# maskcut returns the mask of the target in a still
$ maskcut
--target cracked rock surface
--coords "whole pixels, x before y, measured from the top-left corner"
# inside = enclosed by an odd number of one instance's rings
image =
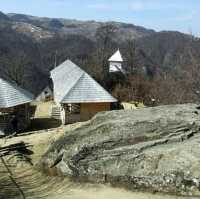
[[[147,108],[130,111],[124,111],[124,110],[99,113],[90,121],[85,125],[71,132],[67,132],[63,137],[53,144],[43,157],[39,163],[39,167],[49,172],[70,177],[77,180],[87,181],[92,182],[109,183],[115,186],[122,186],[134,190],[156,191],[170,193],[186,195],[199,195],[200,181],[200,106],[193,104],[185,104],[181,105],[171,105]]]

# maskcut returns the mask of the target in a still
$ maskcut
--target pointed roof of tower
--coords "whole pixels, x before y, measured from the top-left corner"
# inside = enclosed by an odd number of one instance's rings
[[[109,62],[123,62],[123,60],[120,52],[119,49],[109,58]]]

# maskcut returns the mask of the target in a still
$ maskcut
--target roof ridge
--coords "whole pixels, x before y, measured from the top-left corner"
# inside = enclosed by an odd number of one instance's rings
[[[78,84],[83,76],[85,76],[86,77],[87,75],[90,80],[94,82],[95,86],[97,86],[102,89],[102,91],[112,98],[112,100],[117,101],[116,98],[115,98],[102,86],[93,78],[86,72],[84,72],[74,85],[70,90],[65,96],[62,100],[63,101],[65,101],[65,98],[70,95],[73,89],[77,84],[78,86]]]
[[[84,72],[84,70],[82,69],[76,64],[69,59],[66,60],[62,63],[57,66],[57,67],[50,71],[51,75],[53,75],[57,73],[62,69],[60,68],[65,66],[65,64],[73,64],[71,65],[75,66],[75,68],[79,69],[79,70]]]
[[[64,100],[67,95],[69,95],[69,94],[73,88],[77,85],[80,80],[85,74],[84,70],[83,72],[76,82],[74,84],[69,90],[67,94],[65,95],[64,96],[60,101],[61,102]]]
[[[104,90],[104,92],[105,92],[109,95],[114,99],[115,99],[103,86],[94,79],[88,74],[86,73],[96,84]]]

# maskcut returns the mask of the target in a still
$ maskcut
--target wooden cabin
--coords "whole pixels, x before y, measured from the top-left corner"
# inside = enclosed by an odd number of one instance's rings
[[[69,60],[68,60],[63,63],[51,71],[51,77],[53,81],[54,89],[54,100],[56,105],[51,109],[56,111],[55,116],[61,119],[63,124],[89,120],[97,113],[102,111],[106,111],[110,110],[111,103],[118,101],[113,97],[98,83],[89,75],[75,64]]]
[[[16,85],[16,84],[8,82],[1,78],[0,79],[0,133],[1,135],[10,134],[15,132],[17,133],[27,128],[30,123],[30,112],[29,105],[30,103],[33,99],[33,95],[21,88]]]

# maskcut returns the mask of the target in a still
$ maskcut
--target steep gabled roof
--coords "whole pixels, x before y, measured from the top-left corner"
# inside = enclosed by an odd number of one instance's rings
[[[55,79],[59,79],[63,77],[61,76],[67,76],[68,78],[72,77],[71,73],[72,74],[74,74],[73,76],[75,76],[80,75],[84,73],[84,71],[75,64],[69,60],[67,60],[61,64],[54,69],[50,72],[51,74],[51,78]]]
[[[85,72],[71,89],[65,96],[62,101],[62,102],[67,103],[75,103],[86,102],[84,103],[91,102],[114,102],[117,100],[114,98],[102,87],[92,78],[86,73]]]
[[[100,102],[116,102],[117,100],[110,95],[101,85],[97,83],[94,79],[72,62],[69,60],[67,60],[59,66],[52,71],[51,72],[51,78],[53,79],[54,85],[54,97],[56,102],[63,103],[79,103]]]
[[[27,91],[17,86],[16,84],[8,82],[1,78],[0,79],[0,108],[8,108],[23,104],[31,102],[33,99],[33,95]]]
[[[119,49],[109,58],[109,62],[123,62],[123,60],[120,52]]]

